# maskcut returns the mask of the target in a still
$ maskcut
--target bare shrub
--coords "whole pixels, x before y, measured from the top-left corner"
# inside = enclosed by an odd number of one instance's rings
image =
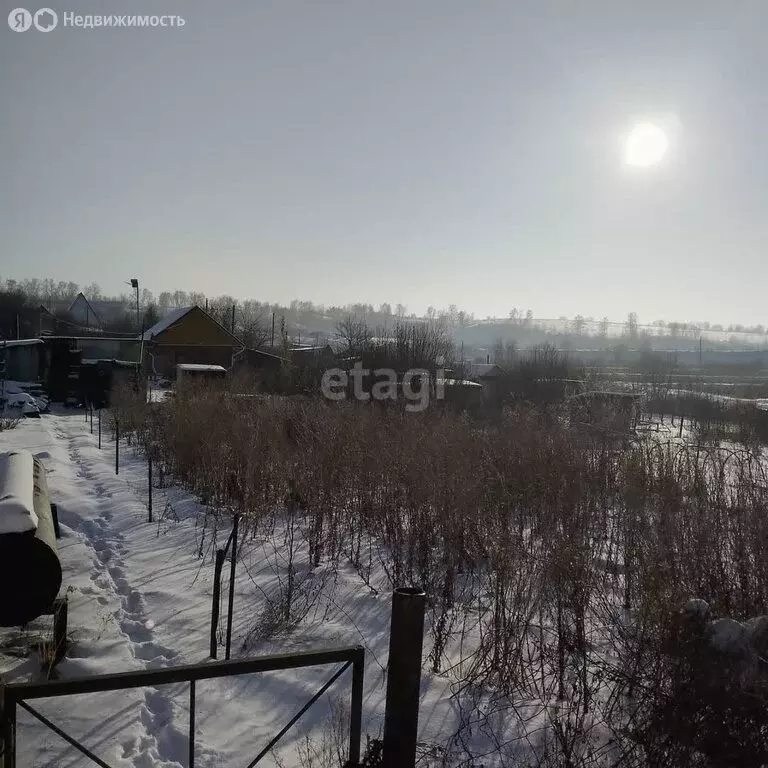
[[[127,405],[121,412],[171,478],[196,492],[210,511],[205,523],[210,541],[235,513],[242,515],[243,541],[258,535],[272,543],[269,564],[276,576],[274,593],[262,597],[266,606],[254,624],[254,636],[283,631],[308,618],[325,616],[331,603],[336,569],[347,562],[371,590],[407,584],[421,585],[429,595],[426,646],[428,669],[448,679],[462,717],[455,734],[445,734],[445,764],[482,764],[482,755],[495,754],[503,765],[520,765],[520,743],[541,765],[584,766],[715,765],[702,743],[663,729],[664,718],[689,712],[681,697],[692,675],[675,630],[681,605],[692,596],[706,597],[716,614],[742,620],[768,612],[768,487],[763,466],[753,451],[643,437],[619,441],[571,430],[555,408],[539,409],[520,402],[489,424],[436,408],[416,414],[350,402],[330,402],[302,397],[233,398],[200,390],[137,416]],[[748,727],[742,715],[723,714],[729,734]],[[753,729],[754,739],[743,747],[751,750],[763,731]],[[544,368],[562,364],[545,356]],[[538,362],[528,377],[539,377]]]

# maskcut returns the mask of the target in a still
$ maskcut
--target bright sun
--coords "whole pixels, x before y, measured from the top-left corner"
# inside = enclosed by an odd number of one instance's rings
[[[625,162],[629,165],[639,167],[647,167],[655,165],[661,161],[667,151],[669,143],[667,136],[663,130],[653,123],[641,123],[634,126],[627,137],[624,154]]]

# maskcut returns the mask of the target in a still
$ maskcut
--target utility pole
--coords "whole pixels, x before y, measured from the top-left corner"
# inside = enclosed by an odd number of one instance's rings
[[[271,343],[270,345],[272,349],[274,349],[274,345],[275,325],[275,313],[273,310],[272,314],[272,318],[271,339]]]
[[[231,309],[231,331],[232,335],[234,335],[235,327],[235,311],[236,305],[234,302]]]
[[[20,338],[20,324],[19,315],[17,312],[16,317],[16,339],[19,340]]]

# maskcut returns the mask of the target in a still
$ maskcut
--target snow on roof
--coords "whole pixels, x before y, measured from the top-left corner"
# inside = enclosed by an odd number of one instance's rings
[[[330,345],[328,343],[323,345],[316,345],[312,346],[296,345],[292,346],[289,348],[291,352],[302,352],[325,351],[329,349]]]
[[[226,369],[220,365],[198,364],[177,364],[176,369],[184,371],[205,371],[226,372]]]
[[[153,336],[158,336],[181,319],[195,307],[192,306],[173,309],[145,332],[141,338],[145,341],[150,341]]]
[[[36,338],[34,339],[3,340],[0,341],[0,348],[7,347],[28,346],[35,345],[43,343],[42,339]]]
[[[482,389],[482,385],[474,381],[448,378],[445,379],[437,378],[435,382],[439,385],[443,385],[451,387],[461,387],[478,389]]]

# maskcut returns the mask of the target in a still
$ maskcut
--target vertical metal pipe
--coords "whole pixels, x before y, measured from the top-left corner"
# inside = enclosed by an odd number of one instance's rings
[[[119,474],[119,420],[116,416],[115,421],[115,471],[116,475]]]
[[[101,449],[101,432],[102,434],[101,425],[101,409],[99,409],[98,414],[98,448]]]
[[[225,553],[224,549],[217,549],[215,556],[215,564],[212,605],[210,639],[210,655],[212,659],[217,659],[217,640],[216,636],[218,625],[220,610],[221,573],[223,568]]]
[[[189,755],[188,764],[189,768],[194,768],[195,740],[195,706],[196,702],[195,697],[195,681],[194,679],[190,681],[190,703],[189,726]]]
[[[92,436],[93,432],[93,405],[91,402],[90,409],[90,433]]]
[[[360,762],[362,723],[362,713],[365,653],[363,648],[359,648],[355,655],[353,662],[353,674],[351,700],[350,734],[349,753],[349,766],[357,766]]]
[[[66,639],[68,619],[68,598],[66,597],[56,600],[54,604],[54,622],[53,626],[54,646],[54,665],[63,659],[67,648],[67,643]]]
[[[151,454],[148,449],[148,522],[152,524],[153,518],[153,498],[152,459]]]
[[[233,608],[235,584],[235,576],[238,536],[238,531],[240,515],[235,513],[233,521],[232,544],[231,562],[228,601],[228,610],[226,640],[225,659],[230,660],[232,624],[233,616]]]
[[[383,754],[385,768],[415,768],[416,752],[421,674],[421,662],[426,595],[420,588],[396,588],[393,595],[388,664]]]

